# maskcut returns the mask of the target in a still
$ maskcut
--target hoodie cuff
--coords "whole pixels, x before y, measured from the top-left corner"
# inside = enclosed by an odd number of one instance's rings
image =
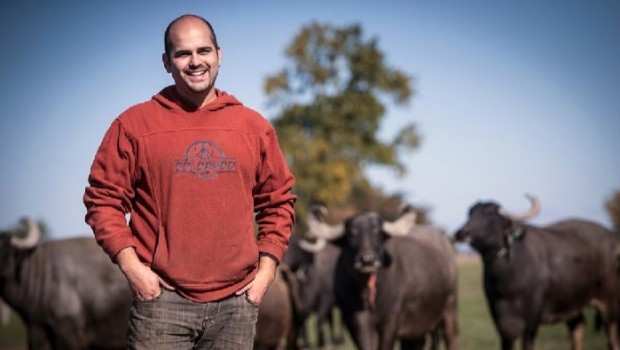
[[[278,266],[280,262],[279,261],[275,256],[269,253],[265,252],[259,252],[259,258],[264,256],[273,259],[276,264],[276,266]]]

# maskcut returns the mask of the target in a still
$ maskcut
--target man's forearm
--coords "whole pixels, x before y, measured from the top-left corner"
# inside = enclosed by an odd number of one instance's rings
[[[142,263],[141,263],[135,250],[133,247],[128,247],[121,250],[114,258],[114,260],[117,264],[123,273],[126,274],[135,269],[141,267]]]
[[[260,255],[259,262],[257,274],[263,276],[267,278],[271,281],[275,278],[277,267],[277,262],[274,258],[267,255]]]

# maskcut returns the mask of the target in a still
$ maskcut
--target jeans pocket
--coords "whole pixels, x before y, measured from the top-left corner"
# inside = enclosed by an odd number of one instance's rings
[[[250,304],[255,307],[258,308],[260,305],[260,303],[257,303],[251,300],[248,295],[247,293],[248,292],[244,293],[245,300]]]
[[[161,299],[163,294],[165,290],[164,288],[160,287],[160,291],[159,295],[156,296],[151,299],[149,299],[139,300],[134,297],[134,301],[138,303],[148,303],[155,302]]]

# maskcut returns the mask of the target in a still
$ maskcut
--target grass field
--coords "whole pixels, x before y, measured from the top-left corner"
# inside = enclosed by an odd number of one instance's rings
[[[460,331],[459,342],[459,348],[463,350],[475,350],[500,349],[500,342],[493,325],[483,294],[481,276],[481,263],[477,257],[459,258],[459,327]],[[537,350],[547,350],[570,349],[570,342],[567,328],[564,324],[542,325],[535,343]],[[586,311],[587,327],[584,349],[591,350],[601,350],[606,349],[606,337],[603,331],[594,332],[594,317],[593,308]],[[520,349],[520,344],[516,344],[515,349]]]
[[[496,350],[500,348],[498,339],[483,296],[481,278],[481,265],[476,256],[459,258],[459,349],[464,350],[484,350],[491,349]],[[545,350],[571,349],[567,330],[564,324],[542,326],[539,331],[539,335],[536,342],[536,350]],[[0,325],[0,349],[11,350],[20,350],[25,349],[25,334],[22,323],[13,314],[8,325]],[[590,350],[601,350],[606,349],[606,339],[603,331],[596,333],[593,329],[594,323],[592,310],[588,310],[586,316],[588,324],[584,349]],[[353,349],[350,341],[344,350]],[[519,343],[515,348],[519,349]]]

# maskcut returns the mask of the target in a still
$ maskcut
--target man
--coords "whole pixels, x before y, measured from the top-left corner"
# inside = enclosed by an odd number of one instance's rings
[[[202,349],[252,349],[259,304],[274,277],[277,266],[286,251],[293,224],[295,196],[291,193],[294,181],[280,149],[274,129],[260,114],[244,106],[234,97],[216,88],[215,84],[222,57],[213,28],[205,19],[194,15],[184,15],[171,22],[165,33],[165,52],[162,57],[165,69],[172,75],[175,84],[165,88],[149,101],[131,107],[116,119],[108,130],[95,157],[84,197],[87,210],[86,221],[92,228],[97,241],[124,273],[134,294],[130,316],[127,343],[129,349]]]

